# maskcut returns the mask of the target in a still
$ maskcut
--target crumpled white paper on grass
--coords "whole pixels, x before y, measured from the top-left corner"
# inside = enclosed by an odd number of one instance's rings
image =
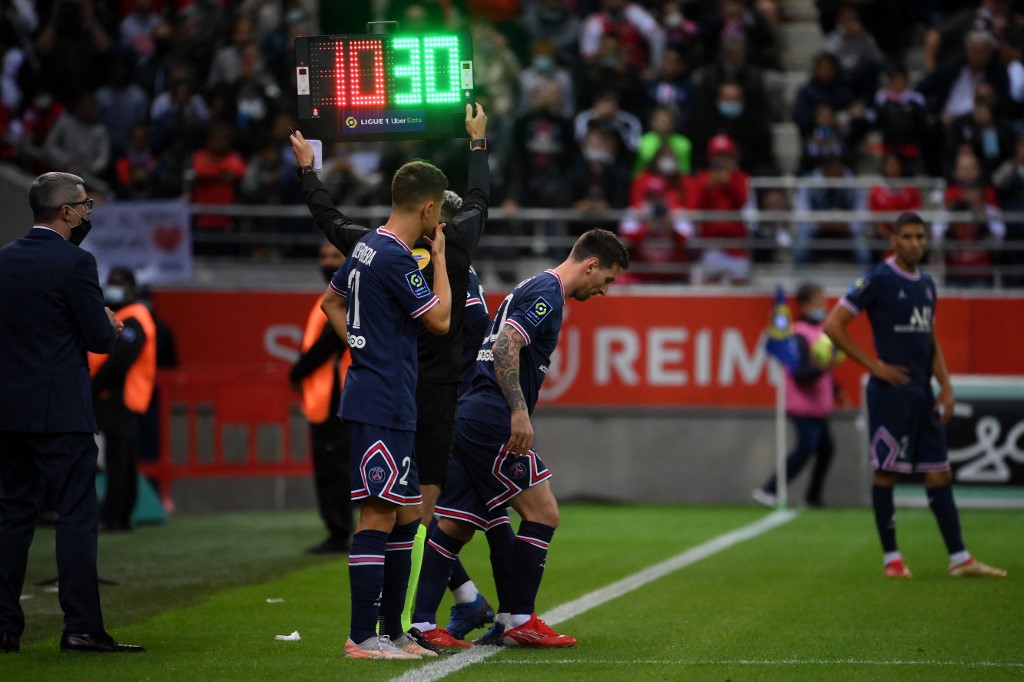
[[[276,635],[274,640],[283,641],[297,641],[302,640],[298,631],[294,631],[289,635]]]

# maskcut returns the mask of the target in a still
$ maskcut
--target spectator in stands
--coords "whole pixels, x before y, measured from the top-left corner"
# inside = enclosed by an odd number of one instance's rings
[[[582,25],[579,43],[580,53],[584,61],[599,60],[602,55],[602,38],[609,36],[615,37],[620,45],[625,63],[632,72],[647,77],[652,77],[661,63],[664,47],[664,31],[655,17],[640,4],[626,0],[600,0],[600,10],[587,16]]]
[[[252,20],[247,16],[243,14],[237,16],[232,31],[231,43],[219,48],[216,52],[205,82],[205,92],[211,93],[219,88],[231,88],[242,75],[244,54],[247,47],[253,44],[253,27]]]
[[[196,151],[192,160],[193,182],[191,190],[192,201],[199,204],[210,204],[229,205],[235,203],[239,185],[246,172],[247,166],[245,161],[232,147],[232,128],[222,123],[213,123],[209,129],[206,147]],[[195,214],[193,225],[197,231],[222,232],[235,230],[236,222],[232,216],[224,215]],[[196,253],[224,253],[225,249],[215,246],[196,244]]]
[[[30,103],[21,118],[21,124],[23,131],[23,144],[34,147],[38,153],[45,146],[46,140],[59,119],[63,117],[66,110],[63,104],[55,98],[47,77],[43,76],[34,85],[35,90]]]
[[[655,77],[646,81],[644,85],[643,104],[642,108],[644,119],[649,120],[655,108],[666,107],[672,110],[676,131],[680,132],[685,129],[696,107],[696,90],[689,74],[689,65],[682,53],[674,48],[667,48],[661,67]]]
[[[615,158],[630,165],[637,150],[643,131],[642,123],[635,115],[621,109],[619,97],[615,91],[609,90],[598,95],[594,100],[592,107],[578,113],[574,120],[575,138],[581,143],[592,128],[599,128],[613,137],[616,143]]]
[[[1019,213],[1024,212],[1024,131],[1018,135],[1013,156],[1002,164],[993,174],[993,184],[998,193],[1000,204],[1007,212]],[[1003,283],[1008,286],[1021,286],[1024,282],[1024,251],[1007,250],[1001,258],[1003,264],[1022,269],[1004,276]],[[1020,247],[1024,241],[1024,220],[1016,219],[1006,225],[1006,239],[1014,247]]]
[[[279,140],[268,137],[264,138],[259,149],[249,160],[239,187],[239,197],[242,202],[250,204],[283,205],[301,203],[303,197],[298,177],[295,172],[294,154],[285,154]],[[243,226],[248,232],[263,229],[269,231],[276,229],[293,232],[305,231],[308,227],[308,221],[300,220],[256,217],[244,220]]]
[[[633,213],[620,225],[619,236],[629,252],[631,269],[628,273],[622,273],[618,281],[622,283],[653,284],[670,284],[690,282],[690,269],[693,259],[688,249],[685,222],[670,213],[664,203],[653,203],[646,207],[648,213]]]
[[[530,110],[514,123],[510,180],[506,208],[513,208],[519,205],[534,207],[559,208],[568,207],[570,202],[568,178],[576,147],[573,137],[572,123],[560,113],[562,99],[556,83],[549,83],[547,87],[534,91]]]
[[[921,208],[921,197],[917,187],[900,183],[905,175],[901,158],[896,153],[889,153],[883,157],[881,166],[882,182],[869,190],[868,209],[873,212],[888,212],[899,213],[911,210],[915,211]],[[892,232],[892,222],[876,222],[868,231],[875,240],[884,240],[887,245]],[[874,262],[880,262],[892,254],[888,248],[874,252]]]
[[[169,29],[160,14],[153,9],[153,0],[134,0],[132,4],[132,11],[121,20],[119,27],[119,44],[130,50],[134,57],[134,65],[142,66],[156,55],[158,33],[166,33]]]
[[[688,270],[678,267],[691,261],[687,248],[687,238],[692,227],[684,218],[682,211],[686,208],[681,166],[677,152],[666,142],[653,153],[641,171],[633,180],[630,190],[630,210],[620,225],[618,231],[631,255],[636,255],[639,260],[630,262],[634,267],[638,261],[644,266],[633,270],[629,281],[653,283],[683,282],[688,280]]]
[[[858,220],[837,219],[818,222],[804,222],[799,225],[795,242],[793,258],[796,265],[804,265],[814,260],[851,261],[859,265],[870,264],[870,253],[867,245],[865,224]],[[809,180],[798,190],[794,208],[797,213],[811,211],[866,211],[866,197],[864,191],[856,187],[828,186],[825,182],[855,177],[854,173],[844,164],[842,149],[836,144],[829,150],[824,150],[820,156],[818,168],[808,176]],[[841,248],[824,250],[811,246],[811,240],[836,240]]]
[[[842,80],[838,59],[830,53],[822,52],[815,57],[811,79],[798,91],[792,118],[799,128],[803,138],[807,139],[813,131],[815,124],[815,115],[820,105],[827,104],[837,113],[850,110],[851,119],[863,114],[863,108],[851,108],[854,102],[852,93]]]
[[[149,128],[144,124],[135,124],[130,133],[127,146],[121,156],[115,160],[114,169],[115,188],[118,198],[128,200],[150,199],[157,196],[156,173],[158,162],[152,151],[149,141]]]
[[[112,155],[119,156],[124,154],[128,141],[128,137],[133,127],[144,122],[148,119],[150,105],[148,96],[144,89],[133,80],[134,64],[134,57],[123,51],[114,53],[111,80],[96,92],[97,117],[106,127],[109,133]]]
[[[154,148],[158,153],[173,141],[182,140],[190,150],[198,148],[204,140],[209,111],[206,100],[193,89],[191,76],[186,68],[176,68],[171,73],[171,81],[169,89],[154,98],[150,112]]]
[[[951,163],[960,148],[965,146],[971,149],[980,163],[983,178],[988,179],[993,171],[1013,153],[1013,136],[1008,122],[1004,119],[997,119],[994,115],[994,92],[987,83],[979,83],[976,90],[974,107],[969,113],[956,118],[951,122],[947,142],[947,157]]]
[[[666,50],[677,50],[689,65],[699,61],[702,46],[699,39],[700,28],[697,23],[687,18],[684,12],[684,2],[677,0],[668,0],[662,4],[660,22],[665,32],[665,44]]]
[[[690,138],[694,145],[694,169],[708,168],[709,158],[706,153],[711,139],[719,134],[725,134],[734,142],[737,149],[739,167],[749,175],[766,176],[777,175],[779,171],[774,152],[770,123],[763,110],[756,110],[746,105],[742,89],[735,82],[723,82],[719,87],[715,98],[708,102],[701,98]]]
[[[94,0],[55,0],[51,6],[50,13],[42,29],[35,40],[35,47],[43,68],[51,80],[55,93],[62,94],[86,91],[93,92],[104,81],[105,59],[112,43],[96,10]]]
[[[947,208],[960,199],[964,198],[964,187],[983,186],[984,201],[988,204],[998,205],[998,201],[994,189],[986,184],[981,170],[980,163],[972,150],[967,147],[961,147],[957,152],[952,170],[949,176],[943,202]]]
[[[577,80],[577,99],[580,109],[607,90],[616,92],[624,109],[635,115],[640,116],[644,105],[643,78],[637,78],[636,71],[630,67],[621,41],[617,36],[609,34],[601,37],[599,52],[597,58],[586,60],[581,64]]]
[[[705,59],[710,62],[719,52],[719,45],[721,41],[732,38],[738,38],[746,43],[746,52],[752,62],[771,69],[779,69],[778,41],[773,26],[775,12],[771,4],[759,3],[758,11],[745,0],[720,0],[715,3],[708,3],[708,9],[700,24],[701,41],[704,46]],[[766,20],[766,16],[772,20]]]
[[[227,95],[226,99],[230,106],[222,114],[222,120],[227,120],[234,124],[236,143],[241,153],[248,155],[255,153],[256,149],[269,134],[274,115],[283,105],[283,95],[279,86],[262,68],[261,54],[257,43],[248,43],[242,48],[239,77],[224,90]]]
[[[882,133],[882,155],[895,154],[901,159],[904,174],[909,177],[915,176],[919,168],[926,127],[926,102],[921,94],[909,88],[908,74],[904,67],[896,65],[887,70],[888,77],[886,86],[875,94],[873,108],[869,115],[875,126]]]
[[[191,189],[194,172],[191,166],[191,160],[192,150],[185,139],[179,137],[171,140],[163,150],[154,150],[157,157],[157,164],[153,177],[156,198],[162,198],[187,199]]]
[[[837,18],[837,27],[825,39],[824,51],[836,57],[840,68],[841,78],[849,89],[853,98],[865,102],[869,101],[877,89],[878,79],[883,57],[873,37],[866,32],[855,7],[846,4],[840,11]]]
[[[35,57],[23,47],[21,37],[11,22],[5,21],[0,26],[0,106],[6,109],[10,117],[15,118],[21,112],[26,94],[30,95],[30,90],[26,93],[27,87],[34,74],[33,62]]]
[[[976,6],[972,3],[943,18],[941,22],[927,30],[924,37],[924,65],[927,70],[931,70],[956,57],[967,34],[973,30],[982,30],[990,32],[999,39],[1018,45],[1024,40],[1021,27],[1014,17],[1010,2],[1006,0],[982,0]]]
[[[662,106],[654,109],[650,118],[650,130],[641,137],[633,172],[636,176],[649,167],[655,157],[666,153],[670,155],[677,174],[688,175],[691,171],[692,144],[688,138],[675,132],[677,128],[674,109]]]
[[[705,106],[714,107],[721,85],[728,82],[737,84],[741,88],[744,105],[755,111],[765,111],[770,108],[772,120],[780,119],[783,107],[781,89],[778,97],[770,97],[768,93],[766,71],[758,65],[750,62],[747,56],[746,42],[736,36],[721,40],[718,59],[701,67],[694,75],[698,90],[698,99]]]
[[[75,174],[87,173],[96,176],[103,176],[111,159],[111,148],[109,134],[105,126],[96,118],[96,96],[91,92],[87,92],[77,97],[71,110],[67,112],[57,121],[46,140],[44,148],[48,162]]]
[[[580,20],[567,6],[566,0],[524,0],[521,22],[524,30],[530,40],[545,40],[556,46],[556,53],[560,62],[568,66],[574,66],[579,61],[578,44],[580,29]]]
[[[747,207],[749,199],[748,175],[739,168],[736,143],[727,135],[720,134],[711,138],[707,144],[708,169],[691,176],[686,187],[686,202],[689,209],[695,211],[742,211]],[[733,219],[714,220],[701,220],[694,231],[699,238],[732,240],[735,244],[719,245],[704,248],[701,254],[701,283],[713,283],[724,280],[741,285],[750,279],[750,255],[746,248],[748,231],[742,220]]]
[[[926,99],[929,115],[928,140],[924,148],[932,154],[926,157],[926,170],[931,175],[942,175],[944,143],[950,124],[958,117],[970,113],[974,107],[977,85],[986,82],[994,89],[996,105],[995,116],[1003,116],[1003,109],[1010,102],[1008,70],[1001,62],[996,51],[997,42],[990,32],[974,30],[966,35],[963,55],[939,66],[925,76],[916,88]]]
[[[535,40],[531,46],[532,59],[529,65],[520,72],[519,85],[520,103],[518,109],[519,116],[526,113],[533,105],[535,89],[549,89],[553,83],[562,95],[558,107],[560,115],[569,118],[575,115],[575,95],[570,71],[558,64],[555,44],[545,40]]]
[[[975,219],[953,221],[944,232],[943,239],[944,261],[946,269],[944,281],[946,286],[962,288],[989,288],[993,285],[992,268],[996,260],[993,250],[997,245],[999,237],[990,227],[991,223],[986,218],[986,213],[977,211],[978,204],[982,202],[980,188],[975,187],[967,190],[964,199],[956,202],[950,207],[953,212],[975,212]]]
[[[815,112],[815,126],[809,136],[804,140],[799,168],[799,174],[804,175],[817,168],[820,157],[824,154],[832,153],[836,145],[847,154],[843,163],[853,166],[852,151],[865,133],[867,119],[861,118],[841,123],[832,107],[826,103],[821,103]]]
[[[600,126],[592,126],[585,136],[581,148],[581,157],[572,168],[569,175],[569,197],[573,207],[584,212],[598,212],[610,209],[621,209],[627,206],[630,181],[629,166],[616,159],[616,139],[613,133]],[[596,223],[588,223],[592,228]]]
[[[507,38],[486,22],[475,21],[470,25],[474,49],[474,75],[475,83],[478,93],[482,87],[487,99],[487,110],[493,121],[500,121],[504,125],[509,126],[514,117],[518,102],[517,89],[519,81],[520,64],[515,54],[508,46]],[[488,128],[489,136],[492,140],[502,132]],[[460,158],[465,157],[460,152]]]

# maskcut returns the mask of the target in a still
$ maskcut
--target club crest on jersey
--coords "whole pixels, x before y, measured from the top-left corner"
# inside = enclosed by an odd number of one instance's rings
[[[406,274],[405,277],[413,294],[418,298],[425,298],[433,295],[429,287],[428,288],[424,275],[418,270]]]
[[[546,315],[550,312],[551,308],[550,304],[542,297],[539,297],[530,307],[526,314],[526,319],[535,326],[539,325],[543,320]]]
[[[374,466],[368,470],[368,480],[374,483],[381,483],[385,481],[387,477],[385,470],[379,466]]]
[[[426,249],[421,247],[417,247],[412,250],[412,255],[420,271],[424,270],[431,260],[430,252]]]
[[[517,480],[522,478],[527,474],[528,468],[527,464],[520,460],[521,461],[515,461],[509,468],[509,473],[512,478]]]

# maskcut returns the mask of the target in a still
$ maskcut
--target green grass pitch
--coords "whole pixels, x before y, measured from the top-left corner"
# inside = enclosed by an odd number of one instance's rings
[[[945,574],[946,558],[935,522],[927,510],[899,510],[899,543],[915,576],[909,581],[885,580],[869,509],[828,509],[802,512],[791,521],[592,608],[555,627],[580,639],[577,647],[564,650],[505,650],[443,678],[449,680],[777,680],[1016,680],[1024,678],[1024,515],[1019,511],[963,511],[962,518],[967,545],[981,559],[1010,570],[1007,579],[952,579]],[[33,549],[23,605],[29,621],[20,655],[0,655],[0,680],[270,680],[397,679],[437,679],[433,662],[347,661],[340,655],[347,630],[347,568],[343,557],[306,557],[301,551],[322,536],[318,519],[310,512],[177,516],[164,526],[144,527],[132,534],[100,536],[100,574],[121,584],[101,588],[108,629],[121,640],[146,645],[149,653],[137,656],[63,655],[57,652],[61,618],[55,593],[34,584],[53,576],[53,529],[39,529]],[[541,614],[766,516],[762,509],[745,508],[566,505],[550,553],[537,609]],[[462,552],[468,569],[488,597],[495,596],[482,536]],[[275,635],[300,631],[301,641],[275,641]],[[438,616],[446,623],[449,599]]]

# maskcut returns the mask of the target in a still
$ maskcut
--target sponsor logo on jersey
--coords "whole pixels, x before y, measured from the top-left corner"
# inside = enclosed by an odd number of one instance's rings
[[[532,325],[537,326],[542,322],[544,318],[551,310],[551,306],[543,297],[539,297],[531,306],[526,313],[526,318]]]
[[[413,294],[418,298],[425,298],[431,296],[432,292],[427,285],[425,278],[419,270],[406,273],[405,277]]]
[[[424,270],[431,260],[431,256],[430,251],[421,247],[417,247],[412,250],[412,255],[420,271]]]
[[[898,332],[909,333],[930,332],[932,329],[932,308],[929,306],[918,307],[914,306],[913,310],[908,324],[895,325],[894,331]]]

